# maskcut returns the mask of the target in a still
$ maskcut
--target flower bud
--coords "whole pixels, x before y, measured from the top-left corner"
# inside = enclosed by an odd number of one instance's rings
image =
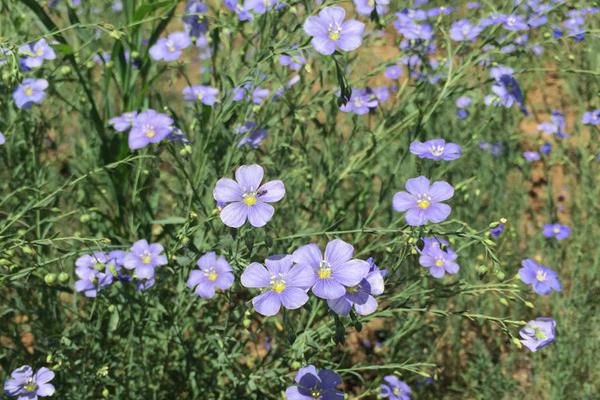
[[[64,284],[65,283],[69,280],[69,274],[68,274],[65,272],[61,272],[60,274],[59,272],[58,278],[59,282]]]
[[[57,277],[55,273],[49,273],[44,276],[44,280],[47,285],[53,285],[56,281]]]

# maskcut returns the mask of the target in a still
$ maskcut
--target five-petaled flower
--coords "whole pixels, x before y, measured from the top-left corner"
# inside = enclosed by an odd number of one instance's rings
[[[352,258],[354,251],[353,246],[339,239],[334,239],[327,244],[324,256],[316,244],[308,244],[297,249],[293,254],[293,259],[296,264],[303,266],[314,272],[315,283],[311,291],[318,297],[329,300],[333,300],[338,299],[346,294],[346,288],[351,288],[356,286],[368,275],[371,266],[366,261]]]
[[[48,383],[55,377],[54,372],[47,368],[42,367],[34,374],[33,370],[29,365],[24,365],[12,371],[10,378],[4,384],[4,391],[7,396],[12,397],[16,397],[20,400],[34,400],[40,397],[45,397],[52,396],[55,391],[54,385]]]
[[[269,204],[281,200],[285,194],[285,187],[281,180],[270,181],[261,185],[264,173],[263,168],[258,164],[240,166],[236,171],[235,175],[236,181],[229,178],[221,178],[216,184],[213,194],[214,199],[220,204],[226,205],[220,210],[220,218],[225,225],[235,228],[241,227],[247,220],[255,227],[262,227],[271,219],[274,213],[274,208]]]
[[[317,399],[328,400],[344,400],[344,393],[340,391],[336,388],[341,382],[341,377],[335,371],[327,369],[322,369],[318,371],[313,365],[309,365],[299,370],[295,378],[297,386],[288,387],[285,394],[287,400],[313,400]]]
[[[434,223],[439,223],[445,220],[449,215],[451,211],[451,207],[441,202],[451,198],[454,194],[454,190],[452,186],[446,182],[442,181],[435,182],[431,185],[429,179],[421,175],[420,177],[408,179],[405,186],[407,191],[397,192],[393,198],[393,207],[396,212],[406,212],[405,217],[407,223],[412,226],[420,226],[425,224],[430,221]]]
[[[41,104],[46,95],[45,90],[48,86],[48,81],[44,79],[37,79],[29,78],[23,80],[22,84],[17,87],[13,93],[13,98],[16,104],[17,108],[24,109],[28,109],[34,104]]]
[[[293,257],[289,255],[271,256],[265,260],[265,266],[255,262],[247,266],[241,277],[241,282],[244,287],[266,289],[263,293],[253,298],[252,302],[256,311],[265,316],[272,316],[278,313],[282,305],[287,309],[297,309],[304,305],[308,300],[307,290],[313,285],[315,278],[312,270],[303,265],[293,265]]]
[[[519,332],[521,339],[520,341],[522,345],[529,349],[530,351],[535,352],[553,342],[555,338],[555,331],[556,323],[553,319],[544,317],[539,317],[534,320],[528,322]]]
[[[194,289],[194,293],[199,296],[205,298],[212,298],[215,294],[215,288],[223,290],[229,289],[233,284],[234,280],[233,269],[223,256],[218,256],[213,252],[209,252],[200,257],[197,262],[198,269],[191,270],[187,283],[188,288]]]
[[[311,43],[316,51],[324,55],[331,55],[338,48],[344,51],[351,51],[356,49],[362,44],[362,36],[365,26],[364,24],[356,20],[344,21],[345,15],[345,10],[337,6],[323,8],[320,12],[318,16],[309,16],[304,24],[304,29],[305,33],[313,37]]]
[[[519,271],[519,277],[526,285],[532,285],[534,291],[540,295],[545,295],[549,294],[553,291],[560,291],[562,288],[556,272],[545,266],[537,263],[531,259],[526,259],[522,261],[522,267]]]
[[[161,253],[164,251],[163,246],[157,243],[150,244],[145,240],[139,240],[133,244],[129,252],[125,257],[123,261],[125,269],[134,269],[134,276],[139,279],[150,279],[154,278],[155,267],[161,266],[167,264],[167,257]]]

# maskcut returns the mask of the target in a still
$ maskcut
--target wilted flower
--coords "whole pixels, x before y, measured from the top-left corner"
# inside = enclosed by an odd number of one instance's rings
[[[408,179],[405,186],[407,192],[402,191],[395,194],[393,198],[393,207],[396,212],[406,212],[405,218],[407,223],[412,226],[418,226],[423,225],[430,221],[434,223],[439,223],[445,220],[449,215],[451,211],[451,207],[441,202],[451,198],[454,194],[454,190],[452,186],[446,182],[442,181],[434,182],[431,186],[429,179],[421,175],[420,177]]]
[[[345,15],[345,10],[337,6],[323,8],[320,12],[318,16],[309,16],[304,24],[304,30],[307,35],[313,36],[311,43],[316,51],[324,55],[330,55],[338,48],[344,51],[351,51],[356,49],[361,45],[363,32],[366,25],[356,20],[344,21]]]
[[[345,295],[347,287],[356,287],[367,275],[371,267],[366,261],[357,259],[352,259],[354,249],[352,245],[339,239],[336,239],[329,242],[326,247],[324,257],[318,246],[312,243],[298,248],[293,254],[293,262],[307,268],[313,272],[315,281],[312,291],[317,297],[330,300],[338,299]]]
[[[123,260],[125,269],[134,269],[134,277],[141,279],[150,279],[154,277],[155,268],[159,266],[166,265],[168,262],[166,256],[162,254],[164,250],[162,245],[156,243],[150,244],[145,240],[139,240],[133,244],[129,252]]]
[[[170,134],[173,129],[173,120],[166,114],[159,113],[152,109],[150,109],[137,115],[133,122],[128,141],[129,147],[133,150],[145,147],[151,143],[158,143],[166,138]]]
[[[170,34],[167,38],[161,38],[149,49],[149,53],[152,59],[156,60],[173,61],[178,59],[182,55],[182,50],[190,46],[192,42],[187,32],[175,32]]]
[[[556,239],[560,241],[565,239],[571,235],[571,230],[568,226],[560,224],[545,224],[543,230],[543,235],[547,238],[555,237]]]
[[[525,327],[520,330],[519,333],[521,337],[521,343],[532,352],[535,352],[540,349],[551,343],[555,340],[555,331],[556,323],[553,319],[544,317],[539,317],[534,320],[528,322]]]
[[[490,229],[490,235],[495,238],[499,237],[504,231],[505,229],[505,225],[504,223],[500,223],[495,227]]]
[[[412,391],[410,387],[403,381],[399,379],[393,375],[389,375],[384,377],[385,383],[380,385],[380,396],[383,398],[388,398],[391,400],[411,400],[410,394]]]
[[[537,263],[531,259],[526,259],[522,261],[522,267],[519,271],[519,277],[526,285],[531,285],[536,293],[540,295],[545,295],[550,294],[553,290],[560,291],[562,287],[559,281],[557,273],[551,269]]]
[[[44,100],[46,94],[45,90],[48,86],[48,81],[44,79],[35,79],[30,78],[23,80],[22,85],[19,85],[13,93],[13,98],[18,108],[23,109],[29,109],[34,103],[39,104]]]
[[[378,268],[370,257],[367,261],[371,267],[366,277],[362,279],[358,285],[353,287],[348,287],[344,296],[334,300],[327,300],[329,307],[340,315],[348,315],[353,306],[357,314],[362,315],[368,315],[376,311],[378,303],[374,296],[382,294],[384,290],[384,274]]]
[[[449,246],[448,242],[442,239],[432,237],[422,238],[424,244],[422,249],[416,249],[420,252],[419,263],[423,267],[428,268],[431,275],[436,278],[442,278],[446,273],[450,274],[454,274],[458,272],[459,266],[455,261],[458,256]]]
[[[446,161],[458,159],[461,154],[461,150],[460,146],[454,143],[446,143],[444,139],[434,139],[426,142],[414,141],[410,144],[410,152],[420,158],[423,158],[437,160],[444,160]]]
[[[41,39],[34,44],[29,44],[19,47],[19,54],[26,56],[23,61],[26,67],[31,68],[37,68],[42,66],[44,60],[53,60],[57,57],[54,51],[48,44],[45,39]]]
[[[111,118],[109,122],[117,132],[123,132],[129,130],[132,126],[135,119],[137,115],[137,112],[126,112],[117,117]]]
[[[187,283],[187,287],[194,290],[195,294],[204,298],[212,298],[215,294],[215,288],[223,290],[229,289],[233,285],[234,281],[233,269],[223,256],[218,256],[213,252],[209,252],[200,257],[197,262],[198,269],[191,270]]]
[[[270,181],[261,185],[264,173],[263,168],[258,164],[240,166],[235,173],[236,180],[221,178],[216,184],[213,194],[214,199],[219,203],[225,205],[220,212],[220,217],[223,223],[229,227],[238,228],[248,220],[254,227],[262,227],[271,219],[274,213],[274,208],[269,204],[281,200],[285,194],[285,187],[281,180]]]
[[[299,370],[294,380],[299,385],[286,388],[286,400],[312,400],[316,399],[329,400],[344,400],[344,393],[335,388],[341,383],[341,378],[337,373],[332,370],[326,369],[317,370],[313,365],[309,365]]]
[[[244,287],[266,289],[266,291],[252,299],[253,306],[258,313],[267,316],[278,314],[282,304],[286,309],[298,309],[308,301],[307,291],[313,285],[315,278],[312,270],[304,265],[292,265],[293,261],[290,255],[272,256],[265,260],[265,266],[255,262],[247,266],[241,277],[241,282]]]
[[[25,365],[13,370],[10,377],[4,384],[4,391],[7,396],[16,397],[20,400],[35,400],[39,397],[46,397],[51,396],[55,393],[55,389],[53,385],[49,383],[55,376],[54,372],[47,368],[41,367],[34,375],[32,367]]]
[[[214,105],[217,100],[218,89],[210,86],[196,85],[198,86],[193,86],[187,87],[183,89],[183,95],[185,100],[193,102],[201,102],[202,104],[210,106]]]

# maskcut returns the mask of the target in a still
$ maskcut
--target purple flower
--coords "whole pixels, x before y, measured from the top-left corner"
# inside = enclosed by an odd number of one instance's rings
[[[344,51],[351,51],[356,49],[361,45],[363,32],[366,25],[356,20],[351,20],[344,22],[345,14],[345,10],[337,6],[323,8],[320,12],[318,16],[309,16],[304,24],[304,30],[306,34],[313,37],[311,43],[317,52],[324,55],[330,55],[338,48]]]
[[[301,69],[304,64],[306,64],[306,58],[300,55],[291,56],[289,55],[282,55],[279,57],[279,61],[280,65],[284,66],[288,66],[293,70],[297,71]]]
[[[44,79],[34,79],[30,78],[23,80],[22,85],[19,85],[13,93],[13,98],[18,109],[29,109],[34,103],[39,104],[44,100],[46,94],[45,90],[48,86],[48,81]]]
[[[264,129],[254,129],[248,134],[240,140],[237,146],[240,147],[247,145],[251,148],[256,149],[268,135],[268,131]],[[248,131],[242,133],[240,134],[244,134]]]
[[[435,160],[443,160],[448,161],[458,159],[461,154],[461,150],[460,146],[454,143],[446,143],[444,139],[434,139],[426,142],[414,141],[410,144],[410,152],[420,158],[432,159]]]
[[[504,231],[505,229],[505,225],[504,223],[500,223],[495,227],[490,229],[490,235],[495,238],[499,237]]]
[[[252,100],[254,104],[260,104],[269,96],[270,90],[258,87],[253,90],[252,95]]]
[[[247,266],[241,277],[241,282],[244,287],[266,289],[263,293],[253,298],[252,302],[256,311],[265,316],[272,316],[278,313],[282,305],[287,309],[297,309],[304,305],[308,300],[307,290],[313,285],[315,278],[311,269],[303,265],[293,265],[293,260],[291,255],[283,255],[279,256],[273,256],[265,260],[265,266],[255,262]]]
[[[390,0],[353,0],[356,10],[359,15],[370,16],[375,8],[377,12],[377,15],[381,16],[387,13],[388,9],[387,5],[389,4]]]
[[[354,287],[348,287],[344,296],[334,300],[327,300],[327,303],[332,310],[338,314],[345,316],[349,314],[353,306],[357,314],[362,315],[368,315],[376,311],[378,303],[374,296],[384,293],[384,283],[383,274],[370,257],[367,262],[371,266],[366,277],[362,279],[358,285]]]
[[[408,179],[405,185],[407,192],[402,191],[395,194],[393,198],[393,209],[398,212],[406,212],[405,217],[406,222],[412,226],[420,226],[425,224],[430,221],[434,223],[439,223],[445,220],[449,215],[451,211],[451,207],[441,202],[451,198],[454,193],[454,188],[446,182],[442,181],[434,182],[431,186],[429,179],[421,175],[420,177]]]
[[[380,397],[384,398],[388,398],[391,400],[411,400],[410,394],[412,391],[410,387],[403,381],[402,381],[393,375],[389,375],[384,377],[385,383],[380,385]]]
[[[366,261],[351,258],[354,252],[353,246],[339,239],[336,239],[329,242],[326,247],[324,257],[318,246],[312,243],[298,248],[292,255],[294,263],[307,268],[313,273],[315,281],[311,291],[318,297],[329,300],[338,299],[346,294],[346,287],[351,288],[357,286],[367,275],[371,267]]]
[[[132,126],[135,119],[137,115],[137,112],[129,112],[119,115],[121,116],[115,117],[110,119],[109,122],[117,132],[123,132],[129,130]]]
[[[244,4],[245,8],[252,11],[257,14],[263,14],[268,11],[274,8],[277,8],[279,4],[278,0],[246,0]]]
[[[212,298],[215,294],[215,288],[223,290],[229,289],[234,284],[234,277],[232,268],[223,256],[218,256],[213,252],[208,252],[199,258],[197,262],[198,269],[191,270],[187,283],[187,287],[194,290],[195,294],[204,298]]]
[[[234,180],[227,178],[221,178],[216,184],[213,194],[214,199],[219,203],[226,204],[220,212],[220,218],[225,225],[235,228],[239,228],[248,220],[253,227],[262,227],[271,219],[274,213],[274,208],[269,204],[281,200],[285,194],[285,187],[281,180],[270,181],[261,185],[264,171],[261,166],[254,164],[241,166],[236,171]]]
[[[472,99],[470,97],[466,96],[462,96],[462,97],[457,98],[455,102],[455,106],[458,108],[468,108],[471,104],[472,103]]]
[[[384,73],[384,75],[386,78],[394,80],[399,78],[402,74],[403,70],[402,69],[398,64],[394,64],[394,65],[387,67]]]
[[[332,370],[326,369],[317,370],[313,365],[309,365],[300,369],[295,378],[297,386],[292,386],[287,388],[285,394],[287,400],[312,400],[316,399],[327,400],[344,400],[344,393],[335,388],[341,383],[341,378],[337,373]]]
[[[54,50],[48,45],[45,39],[40,39],[39,41],[31,45],[29,44],[19,47],[19,54],[26,56],[23,61],[26,67],[31,69],[36,68],[42,66],[44,60],[54,60],[56,57]]]
[[[187,87],[183,89],[183,96],[186,101],[196,102],[200,102],[205,105],[213,106],[217,100],[218,89],[210,86],[196,85],[198,86],[193,86]]]
[[[233,11],[237,14],[240,21],[245,21],[253,19],[253,15],[249,12],[248,0],[242,5],[236,0],[224,0],[225,7]]]
[[[422,249],[416,249],[420,252],[419,262],[421,266],[428,268],[431,275],[436,278],[442,278],[446,273],[451,274],[456,274],[459,270],[459,266],[455,261],[458,256],[449,246],[447,241],[433,237],[429,237],[425,238],[422,238],[424,244]]]
[[[151,143],[158,143],[167,137],[173,129],[173,121],[168,115],[156,112],[155,110],[150,109],[137,115],[134,119],[128,140],[129,147],[133,150],[145,147]]]
[[[538,264],[533,259],[526,259],[521,262],[522,267],[519,271],[519,277],[526,285],[531,285],[536,293],[540,295],[545,295],[550,294],[553,290],[557,291],[561,291],[562,287],[560,283],[556,272],[542,265]]]
[[[539,159],[541,158],[539,153],[535,151],[524,151],[523,154],[524,159],[529,162],[541,160]]]
[[[208,11],[207,5],[198,0],[188,0],[185,9],[182,19],[189,35],[193,37],[199,37],[208,30],[208,23],[206,18],[203,14]]]
[[[548,142],[544,142],[540,148],[541,153],[545,155],[548,155],[552,150],[552,144]]]
[[[134,269],[134,277],[141,279],[152,279],[154,276],[155,268],[159,266],[166,265],[168,262],[166,256],[162,254],[163,250],[163,246],[157,243],[150,244],[145,240],[139,240],[133,244],[129,252],[124,258],[123,262],[126,269]]]
[[[149,49],[149,53],[152,59],[156,60],[173,61],[177,60],[182,55],[182,50],[190,46],[192,42],[187,32],[175,32],[170,34],[167,38],[161,38]]]
[[[467,19],[463,19],[454,22],[451,27],[449,32],[450,34],[450,38],[455,41],[474,41],[481,32],[482,28],[478,26],[471,24]]]
[[[403,35],[406,39],[411,40],[419,40],[428,41],[433,38],[433,31],[432,27],[428,24],[419,24],[415,22],[416,18],[412,18],[412,17],[402,12],[394,14],[398,18],[393,24],[399,33]]]
[[[526,22],[524,17],[516,14],[511,14],[506,17],[503,23],[504,29],[512,31],[526,30],[530,29]]]
[[[41,367],[34,375],[32,367],[25,365],[13,370],[10,377],[4,384],[4,391],[7,396],[16,397],[20,400],[35,400],[39,397],[45,397],[52,396],[55,391],[54,386],[49,383],[55,376],[54,372],[47,368]]]
[[[371,94],[365,89],[353,89],[350,100],[345,104],[340,107],[341,112],[351,112],[358,115],[363,115],[369,112],[369,110],[377,107],[378,103],[377,98]]]
[[[545,224],[543,229],[543,233],[544,237],[549,238],[554,237],[560,241],[565,239],[571,235],[571,230],[568,226],[560,224]]]
[[[1,131],[0,134],[0,145],[3,145],[5,142],[5,137],[2,133]]]
[[[582,115],[582,123],[588,125],[596,125],[600,124],[600,109],[597,109],[592,111],[586,112]]]
[[[566,123],[564,114],[558,111],[552,111],[551,116],[551,121],[544,122],[540,124],[538,124],[537,129],[547,134],[556,134],[556,136],[560,138],[564,138],[569,136],[565,131],[565,127]]]
[[[525,327],[520,330],[519,333],[521,337],[521,343],[532,352],[535,352],[540,349],[551,343],[555,340],[555,331],[556,323],[553,319],[545,317],[539,317],[534,320],[528,322]]]
[[[100,252],[96,252],[91,255],[85,255],[78,258],[75,263],[76,267],[75,273],[80,278],[75,283],[75,290],[78,292],[83,292],[86,297],[96,297],[98,291],[112,284],[114,277],[108,265],[109,260],[106,254]]]

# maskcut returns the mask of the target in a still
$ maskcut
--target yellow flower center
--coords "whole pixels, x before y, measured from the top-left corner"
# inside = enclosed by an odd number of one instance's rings
[[[209,281],[215,281],[217,279],[218,275],[216,272],[213,271],[208,273],[207,277]]]
[[[32,96],[33,92],[33,89],[30,87],[26,87],[28,88],[25,88],[24,92],[26,96]]]
[[[197,100],[199,101],[202,101],[203,97],[203,94],[200,92],[198,92],[196,98],[197,96]]]
[[[329,38],[334,41],[340,40],[339,39],[340,37],[340,33],[336,31],[333,31],[329,33]]]
[[[154,129],[150,129],[146,131],[146,134],[147,138],[153,138],[156,134],[155,130]]]
[[[37,386],[35,382],[34,383],[33,378],[30,378],[26,384],[22,387],[28,392],[33,392],[36,390]]]
[[[43,49],[38,49],[36,52],[36,53],[38,56],[42,56],[44,51]]]
[[[150,255],[146,255],[142,257],[142,262],[145,264],[149,264],[151,261],[151,257]]]
[[[541,282],[546,280],[547,276],[546,272],[542,271],[538,271],[536,275],[536,279]]]
[[[332,271],[331,267],[327,261],[323,260],[322,260],[320,264],[320,267],[318,271],[318,275],[320,279],[327,279],[331,277]]]
[[[433,155],[436,156],[440,156],[443,154],[444,148],[443,146],[431,146],[430,150]]]
[[[430,206],[431,202],[426,199],[420,199],[422,200],[418,200],[417,203],[418,207],[422,209],[426,209]]]
[[[355,294],[358,290],[358,288],[356,287],[348,287],[347,290],[348,293],[351,294]]]
[[[335,23],[331,23],[328,28],[328,35],[330,39],[334,41],[338,41],[340,39],[341,31],[341,27],[339,24]]]
[[[560,231],[560,229],[558,228],[554,228],[553,231],[554,234],[558,234]]]
[[[256,195],[253,193],[247,193],[245,194],[244,194],[242,202],[249,206],[250,206],[254,205],[257,201]]]
[[[372,7],[375,5],[375,1],[373,0],[369,0],[368,3],[369,6]]]
[[[395,396],[399,396],[401,393],[401,391],[399,387],[394,387],[393,392],[393,393]]]
[[[285,281],[281,279],[277,279],[277,280],[272,281],[272,290],[276,292],[276,293],[280,293],[285,290],[286,286]]]
[[[444,266],[443,265],[443,260],[441,259],[437,259],[435,262],[435,266],[438,267]]]

